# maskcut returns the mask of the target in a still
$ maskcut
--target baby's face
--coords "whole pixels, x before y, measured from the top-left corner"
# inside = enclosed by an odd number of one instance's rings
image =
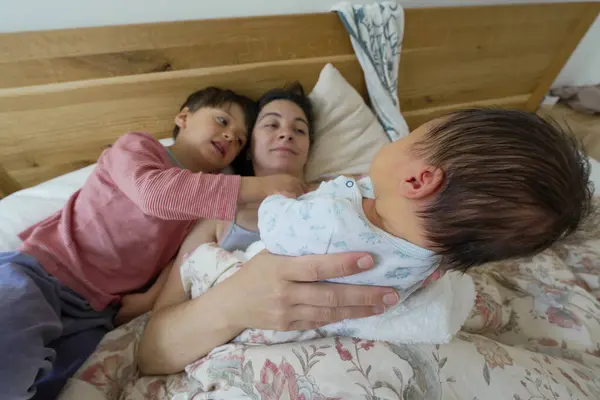
[[[377,201],[377,212],[382,218],[402,225],[406,219],[420,210],[424,203],[429,201],[435,196],[444,180],[444,175],[442,170],[429,164],[428,160],[413,149],[415,145],[425,139],[427,133],[436,120],[424,124],[413,131],[406,137],[384,146],[374,157],[370,171],[370,176]]]
[[[400,183],[411,179],[422,170],[426,161],[417,156],[413,150],[414,145],[424,139],[429,127],[432,122],[428,122],[415,129],[407,136],[384,146],[374,157],[370,170],[370,177],[374,186],[375,193],[378,197],[380,192],[387,193],[391,191],[399,194],[398,190],[394,190]]]

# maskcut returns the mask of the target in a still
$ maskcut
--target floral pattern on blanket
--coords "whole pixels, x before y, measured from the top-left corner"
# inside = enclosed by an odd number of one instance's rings
[[[443,345],[399,345],[348,338],[331,338],[269,346],[230,344],[222,346],[188,367],[185,373],[160,377],[140,377],[134,363],[134,351],[147,319],[142,317],[108,334],[95,352],[76,374],[77,381],[86,383],[99,399],[294,399],[313,400],[363,398],[370,399],[479,399],[550,400],[600,399],[600,216],[597,212],[579,232],[540,255],[527,259],[498,263],[470,272],[477,287],[477,298],[470,316],[459,333],[451,343]],[[63,399],[84,398],[82,393],[74,391],[71,385],[62,395]]]

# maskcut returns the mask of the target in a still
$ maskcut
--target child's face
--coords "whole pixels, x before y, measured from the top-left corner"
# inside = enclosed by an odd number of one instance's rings
[[[176,142],[183,142],[189,149],[197,164],[202,166],[202,171],[209,172],[220,170],[228,166],[240,152],[247,140],[247,135],[245,121],[245,115],[242,108],[237,104],[232,103],[219,108],[203,107],[192,113],[186,108],[176,116],[175,122],[180,129]]]

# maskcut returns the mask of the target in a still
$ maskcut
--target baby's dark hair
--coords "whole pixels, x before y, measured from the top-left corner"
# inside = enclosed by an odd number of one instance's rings
[[[187,107],[191,112],[195,112],[204,107],[223,107],[229,104],[238,104],[242,109],[244,114],[246,129],[249,136],[255,122],[257,114],[257,107],[255,102],[248,97],[238,94],[231,90],[227,89],[223,89],[216,87],[207,87],[191,94],[181,106],[180,111]],[[179,127],[176,125],[173,130],[173,138],[176,139],[179,133]]]
[[[272,102],[278,100],[286,100],[295,103],[305,114],[308,124],[308,133],[311,144],[314,136],[314,122],[315,118],[312,103],[306,94],[302,85],[297,81],[280,88],[272,89],[263,94],[257,102],[257,115],[267,105]],[[249,160],[248,153],[251,149],[252,133],[249,131],[247,144],[245,148],[232,163],[233,170],[238,174],[245,176],[254,176],[254,171],[251,160]]]
[[[590,166],[577,139],[554,122],[547,121],[533,113],[515,110],[478,108],[457,111],[434,122],[422,141],[416,144],[413,150],[432,164],[441,168],[445,175],[444,183],[436,197],[420,213],[428,240],[440,256],[442,269],[463,271],[489,262],[518,257],[531,256],[546,249],[558,240],[575,231],[592,209],[593,184],[589,180]]]

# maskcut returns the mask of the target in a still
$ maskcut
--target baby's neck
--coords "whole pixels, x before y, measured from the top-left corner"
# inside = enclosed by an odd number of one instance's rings
[[[382,217],[381,213],[377,211],[377,199],[363,198],[362,203],[363,210],[368,220],[374,225],[393,236],[399,238],[403,239],[411,243],[424,248],[428,248],[427,243],[420,227],[418,218],[415,213],[410,212],[402,213],[401,217],[396,220],[390,220]]]

